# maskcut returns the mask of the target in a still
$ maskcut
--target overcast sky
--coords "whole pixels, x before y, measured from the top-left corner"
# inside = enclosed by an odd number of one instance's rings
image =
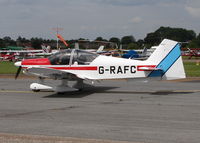
[[[34,37],[51,38],[55,39],[55,32],[51,28],[60,27],[64,29],[59,33],[66,39],[88,38],[92,40],[99,36],[108,39],[112,37],[121,37],[129,35],[133,35],[137,39],[143,39],[148,32],[153,32],[161,26],[179,27],[194,30],[198,35],[200,31],[200,0],[0,0],[0,37],[9,36],[15,39],[20,36],[28,38]]]

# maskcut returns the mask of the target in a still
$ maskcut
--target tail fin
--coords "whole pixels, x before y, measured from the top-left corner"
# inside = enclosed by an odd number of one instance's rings
[[[180,47],[181,47],[179,43],[178,42],[166,39],[164,39],[161,43],[147,60],[147,61],[157,65],[156,69],[157,68],[161,70],[152,71],[149,75],[149,77],[153,77],[160,76],[165,80],[179,79],[184,78],[186,77],[181,55]]]
[[[99,53],[103,51],[104,49],[104,47],[105,46],[101,45],[96,52]]]

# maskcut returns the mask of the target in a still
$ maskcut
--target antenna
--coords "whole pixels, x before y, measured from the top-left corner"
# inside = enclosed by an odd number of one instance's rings
[[[52,28],[53,31],[56,31],[56,34],[57,35],[60,33],[58,32],[63,30],[63,28],[57,27],[56,28]],[[56,36],[57,37],[57,49],[59,49],[58,45],[58,41],[59,41],[58,37]]]

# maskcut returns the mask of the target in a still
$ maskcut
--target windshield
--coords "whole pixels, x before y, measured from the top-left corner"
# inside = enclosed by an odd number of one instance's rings
[[[49,59],[52,65],[72,65],[74,64],[87,65],[89,64],[99,55],[85,51],[73,49],[74,50],[69,49],[68,50],[64,50],[57,53],[49,57]]]

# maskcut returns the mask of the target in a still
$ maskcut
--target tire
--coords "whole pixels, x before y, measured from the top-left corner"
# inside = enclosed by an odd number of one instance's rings
[[[35,92],[39,92],[40,90],[33,89],[32,91]]]

